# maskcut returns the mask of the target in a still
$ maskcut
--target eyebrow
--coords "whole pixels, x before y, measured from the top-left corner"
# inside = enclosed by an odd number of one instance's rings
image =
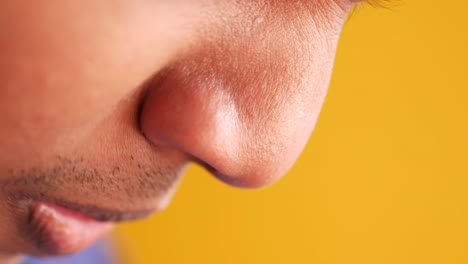
[[[376,8],[392,9],[393,7],[398,6],[398,4],[402,2],[402,0],[365,0],[358,2],[350,12],[347,19],[348,21],[358,13],[360,8],[366,5]]]
[[[370,6],[377,7],[390,8],[390,7],[395,5],[401,0],[366,0],[361,3],[372,5]]]

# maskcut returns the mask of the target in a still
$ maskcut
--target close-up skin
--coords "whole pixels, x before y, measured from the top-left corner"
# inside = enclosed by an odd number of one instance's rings
[[[51,256],[75,253],[91,244],[111,229],[114,223],[142,218],[166,207],[187,165],[194,163],[204,167],[220,180],[236,187],[255,188],[270,185],[284,175],[296,161],[314,128],[327,91],[340,32],[348,14],[358,2],[347,0],[254,0],[250,1],[228,0],[162,0],[152,1],[130,0],[44,1],[7,0],[0,2],[0,263],[19,263],[21,255]]]

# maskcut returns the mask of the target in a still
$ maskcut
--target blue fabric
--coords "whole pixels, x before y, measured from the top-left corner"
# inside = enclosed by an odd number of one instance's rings
[[[33,258],[29,257],[24,260],[23,264],[112,264],[116,263],[112,259],[109,253],[109,248],[104,242],[100,242],[77,254],[70,256],[65,257],[47,258]]]

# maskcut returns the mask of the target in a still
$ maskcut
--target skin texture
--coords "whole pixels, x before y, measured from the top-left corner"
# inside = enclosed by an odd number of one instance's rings
[[[44,255],[70,253],[82,248],[72,249],[68,252],[49,252],[28,238],[26,212],[35,200],[59,201],[105,209],[120,213],[116,220],[126,220],[165,208],[186,164],[194,162],[207,168],[214,176],[231,185],[250,188],[269,185],[284,175],[298,157],[315,125],[328,85],[340,31],[347,15],[356,1],[336,0],[242,1],[238,0],[160,1],[135,0],[35,1],[0,1],[0,261],[10,259],[22,254]]]

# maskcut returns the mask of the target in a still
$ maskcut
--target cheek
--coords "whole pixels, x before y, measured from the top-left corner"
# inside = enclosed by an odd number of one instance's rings
[[[160,69],[178,49],[182,49],[190,35],[186,24],[196,24],[197,14],[200,8],[194,4],[182,5],[173,0],[173,6],[158,0],[144,4],[134,1],[99,1],[85,0],[78,3],[62,2],[46,5],[39,3],[21,3],[25,1],[0,1],[0,54],[0,145],[3,150],[10,149],[15,153],[19,151],[40,153],[59,145],[60,139],[80,139],[114,110],[118,104],[140,89],[145,80]]]

